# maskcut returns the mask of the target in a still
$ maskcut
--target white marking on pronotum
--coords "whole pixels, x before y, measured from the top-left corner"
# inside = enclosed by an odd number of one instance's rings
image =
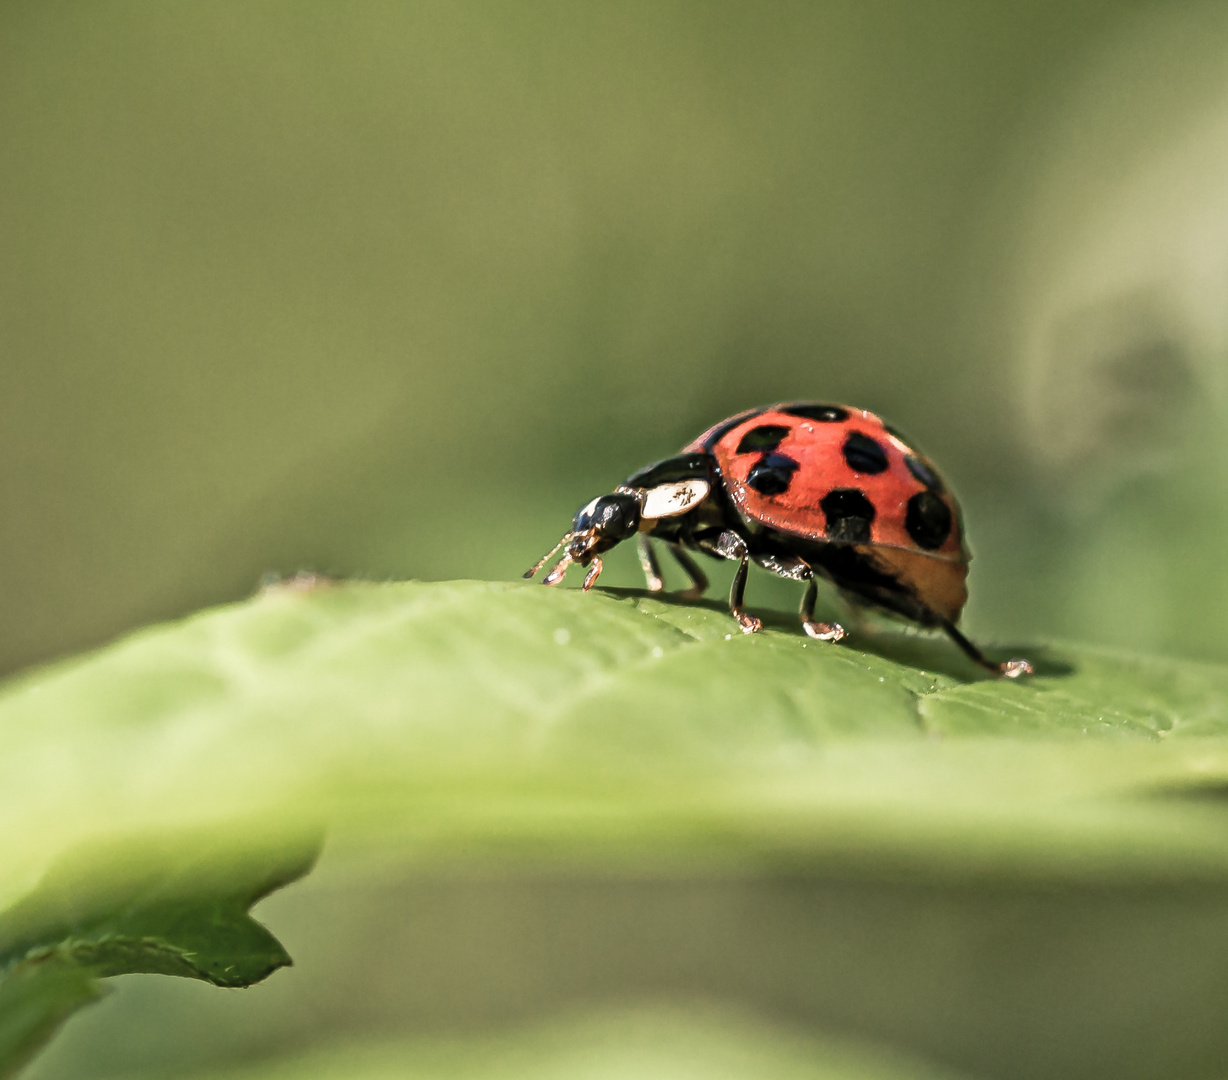
[[[647,491],[641,513],[643,518],[654,519],[682,514],[693,508],[707,496],[711,488],[707,481],[695,479],[662,484]]]

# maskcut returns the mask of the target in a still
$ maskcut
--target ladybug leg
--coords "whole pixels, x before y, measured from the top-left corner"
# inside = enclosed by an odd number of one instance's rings
[[[943,620],[942,627],[951,638],[972,661],[993,674],[1008,678],[1017,678],[1023,675],[1032,674],[1034,669],[1031,663],[1024,659],[1013,659],[998,663],[988,660],[977,646],[962,634],[951,622]]]
[[[641,567],[645,576],[649,591],[656,592],[663,591],[664,583],[655,551],[651,542],[646,534],[640,532],[637,543],[637,551]]]
[[[709,586],[709,580],[703,571],[684,549],[679,544],[671,543],[667,545],[673,556],[691,580],[691,587],[677,594],[682,598],[688,600],[698,600],[703,597]]]
[[[735,574],[730,595],[730,606],[731,612],[738,622],[744,634],[754,633],[762,629],[762,624],[759,619],[743,611],[743,599],[748,567],[748,557],[743,557]]]
[[[844,628],[836,623],[817,622],[814,618],[814,609],[817,597],[817,583],[814,570],[806,561],[795,555],[779,553],[755,556],[755,561],[768,570],[786,579],[808,582],[799,609],[803,629],[807,635],[818,640],[836,642],[847,636]]]
[[[703,597],[709,585],[707,577],[695,562],[679,544],[668,543],[669,550],[692,582],[690,587],[678,593],[679,597],[686,600],[696,600]],[[655,550],[648,536],[642,533],[638,537],[638,553],[641,566],[646,578],[648,589],[653,592],[663,591],[664,583]]]
[[[744,589],[747,577],[749,560],[749,549],[741,537],[731,530],[725,530],[717,538],[713,548],[716,553],[724,559],[740,559],[740,564],[734,576],[729,601],[731,613],[739,623],[743,633],[755,633],[763,627],[761,621],[743,610]]]
[[[601,573],[603,568],[602,558],[594,556],[591,560],[591,565],[586,574],[582,586],[582,591],[586,592],[590,590]]]
[[[811,576],[801,602],[799,612],[804,630],[807,635],[818,640],[829,642],[838,642],[847,636],[845,629],[837,623],[818,622],[814,620],[814,611],[818,590],[816,580]]]
[[[552,586],[556,585],[563,580],[568,567],[572,564],[573,560],[570,555],[565,553],[559,561],[549,572],[543,579],[542,583],[548,586]]]

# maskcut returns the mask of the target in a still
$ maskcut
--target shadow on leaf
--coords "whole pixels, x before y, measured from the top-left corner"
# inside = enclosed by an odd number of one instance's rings
[[[897,664],[944,676],[963,683],[994,680],[995,676],[975,665],[940,631],[909,626],[882,616],[870,615],[863,626],[853,628],[843,641],[829,646],[870,654]],[[990,660],[997,662],[1022,656],[1032,662],[1035,672],[1032,678],[1060,678],[1075,674],[1076,666],[1048,646],[1033,644],[987,647],[984,652]],[[597,590],[611,596],[624,599],[644,599],[684,609],[700,608],[728,619],[731,632],[738,632],[724,599],[708,597],[697,600],[685,600],[670,592],[651,592],[645,589],[612,587]],[[749,611],[761,620],[765,628],[794,636],[800,641],[806,641],[797,613],[748,606]],[[818,618],[840,622],[841,615],[835,607],[821,603],[817,612]]]

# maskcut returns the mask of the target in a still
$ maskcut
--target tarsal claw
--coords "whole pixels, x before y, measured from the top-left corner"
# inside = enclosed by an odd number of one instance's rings
[[[569,553],[564,555],[545,577],[542,583],[547,586],[553,586],[561,582],[573,560]]]
[[[589,591],[602,571],[602,560],[598,557],[592,558],[592,564],[585,576],[582,587],[582,591]]]

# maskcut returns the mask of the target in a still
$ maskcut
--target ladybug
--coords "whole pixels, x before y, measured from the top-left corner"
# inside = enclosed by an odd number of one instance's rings
[[[959,506],[931,463],[876,414],[842,405],[795,401],[746,411],[714,425],[674,456],[636,472],[610,494],[594,498],[576,514],[571,530],[524,576],[531,579],[562,546],[564,554],[543,580],[546,585],[558,585],[573,562],[588,568],[582,587],[590,590],[602,571],[602,553],[635,535],[649,590],[660,591],[664,585],[651,537],[663,541],[692,582],[682,598],[699,599],[709,582],[688,551],[739,562],[728,603],[744,633],[760,631],[762,622],[742,609],[749,561],[780,576],[807,583],[800,608],[803,630],[812,638],[835,643],[847,635],[842,625],[814,620],[818,577],[830,581],[851,605],[887,611],[928,628],[940,628],[979,666],[1010,679],[1033,672],[1030,662],[1020,659],[992,663],[955,625],[968,596],[965,583],[970,555],[964,540]]]

